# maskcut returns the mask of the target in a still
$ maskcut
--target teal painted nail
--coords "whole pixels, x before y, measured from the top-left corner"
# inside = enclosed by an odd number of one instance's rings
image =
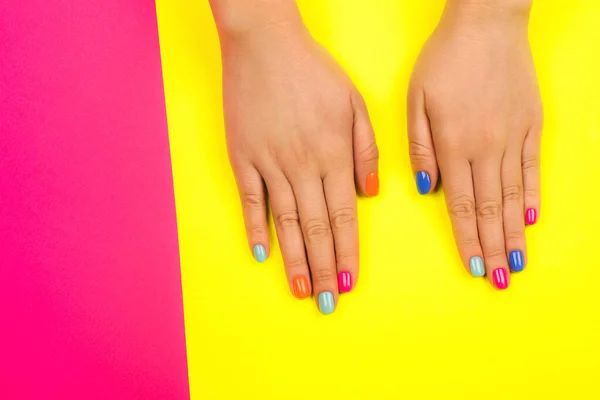
[[[320,311],[323,314],[331,314],[334,310],[334,301],[333,294],[330,292],[323,292],[319,294],[318,299]]]
[[[476,277],[480,277],[484,276],[485,273],[483,261],[481,257],[475,256],[470,259],[470,270],[473,276]]]
[[[266,250],[262,244],[259,244],[254,246],[253,251],[254,257],[257,261],[261,263],[265,261],[267,258]]]

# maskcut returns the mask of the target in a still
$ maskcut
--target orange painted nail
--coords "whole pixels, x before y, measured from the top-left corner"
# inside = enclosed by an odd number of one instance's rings
[[[372,172],[367,175],[366,184],[366,195],[371,196],[377,196],[379,191],[379,182],[378,173],[376,172]]]
[[[298,276],[293,279],[292,284],[292,291],[294,296],[300,299],[303,299],[309,296],[310,294],[309,286],[307,278],[304,276]]]

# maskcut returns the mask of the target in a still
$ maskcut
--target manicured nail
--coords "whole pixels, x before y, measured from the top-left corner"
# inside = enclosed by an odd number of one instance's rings
[[[503,290],[507,288],[508,286],[508,279],[506,270],[503,268],[498,268],[493,271],[493,277],[494,285],[495,285],[497,289]]]
[[[522,251],[518,250],[514,250],[516,251],[511,251],[509,255],[509,259],[511,270],[515,272],[519,272],[523,271],[524,267],[524,260]]]
[[[338,275],[338,289],[340,293],[344,293],[349,292],[352,290],[352,278],[350,273],[343,271],[345,272],[340,272]]]
[[[263,245],[262,244],[254,245],[253,252],[255,260],[262,263],[263,262],[267,259],[267,256],[266,251]]]
[[[416,181],[418,192],[422,195],[429,193],[429,192],[431,188],[431,180],[429,175],[427,172],[421,171],[416,174]]]
[[[331,314],[334,310],[334,301],[333,294],[330,292],[323,292],[319,294],[318,299],[320,312],[323,314]]]
[[[299,299],[303,299],[309,296],[310,292],[307,278],[304,276],[296,276],[292,281],[292,291],[294,296]]]
[[[379,182],[378,173],[376,172],[372,172],[367,175],[366,184],[366,195],[371,196],[369,197],[376,196],[377,196],[379,192]]]
[[[478,256],[475,256],[471,258],[469,263],[471,272],[474,277],[481,277],[485,275],[484,264],[482,258]]]
[[[525,221],[527,225],[533,225],[536,223],[537,219],[537,212],[535,208],[530,208],[526,210]]]

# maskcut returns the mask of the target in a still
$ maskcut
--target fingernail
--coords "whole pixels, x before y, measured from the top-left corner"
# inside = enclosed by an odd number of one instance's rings
[[[372,172],[367,175],[366,184],[366,194],[369,196],[377,196],[379,192],[379,182],[378,173],[376,172]]]
[[[536,223],[537,219],[537,212],[535,208],[530,208],[526,210],[525,221],[527,225],[533,225]]]
[[[323,314],[331,314],[334,310],[334,301],[333,294],[330,292],[323,292],[319,294],[318,299],[320,312]]]
[[[518,250],[514,250],[516,251],[511,251],[509,255],[509,259],[511,270],[515,272],[519,272],[523,271],[524,267],[524,262],[523,255],[522,251]]]
[[[508,279],[506,270],[503,268],[498,268],[493,271],[493,277],[494,285],[495,285],[497,289],[503,290],[507,288],[508,286]]]
[[[293,295],[299,299],[304,299],[310,295],[309,287],[307,278],[304,276],[298,276],[293,279],[292,284],[292,289]]]
[[[481,277],[485,275],[484,264],[482,258],[478,256],[475,256],[471,258],[469,263],[471,272],[474,277]]]
[[[265,261],[267,258],[267,256],[265,248],[262,244],[259,244],[254,246],[253,251],[254,257],[256,261],[261,263]]]
[[[429,192],[431,188],[431,180],[429,175],[427,172],[421,171],[416,174],[416,181],[418,192],[422,195],[429,193]]]
[[[350,273],[343,271],[345,272],[340,272],[338,275],[338,289],[340,293],[346,293],[351,291],[352,289],[352,278]]]

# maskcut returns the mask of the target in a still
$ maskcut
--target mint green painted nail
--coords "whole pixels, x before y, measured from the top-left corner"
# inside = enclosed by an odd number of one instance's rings
[[[334,301],[333,294],[330,292],[323,292],[319,294],[318,299],[320,312],[323,314],[331,314],[334,310]]]
[[[253,252],[255,260],[261,263],[265,261],[267,258],[266,250],[262,244],[254,245]]]
[[[485,275],[484,264],[482,258],[478,256],[475,256],[470,259],[470,270],[473,276],[476,277],[481,277]]]

